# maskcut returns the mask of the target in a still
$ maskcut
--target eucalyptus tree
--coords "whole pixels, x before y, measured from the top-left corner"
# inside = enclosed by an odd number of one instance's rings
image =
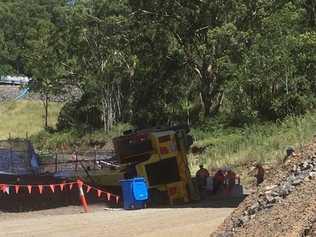
[[[130,4],[136,19],[136,24],[143,25],[147,27],[155,27],[165,29],[160,32],[170,39],[169,49],[175,49],[182,60],[183,71],[192,76],[195,81],[204,111],[204,116],[208,117],[217,113],[222,102],[224,94],[224,87],[225,81],[232,79],[232,72],[235,67],[235,63],[239,61],[239,51],[243,44],[244,33],[238,30],[237,25],[244,15],[246,6],[240,1],[184,1],[179,0],[167,1],[158,0],[154,1],[132,0]],[[161,42],[155,42],[156,45]]]
[[[0,33],[0,42],[1,47],[0,56],[1,63],[5,68],[10,69],[3,72],[4,73],[15,75],[25,75],[33,79],[29,89],[40,93],[44,107],[44,127],[48,128],[48,107],[49,97],[52,95],[60,94],[63,88],[61,79],[65,79],[65,71],[62,63],[64,59],[67,46],[61,36],[66,34],[61,33],[67,28],[66,22],[67,10],[68,7],[64,0],[54,0],[50,1],[34,0],[26,1],[18,0],[2,1],[0,4],[2,13],[0,17],[1,26]]]
[[[115,122],[122,120],[122,112],[127,100],[126,91],[122,89],[133,74],[133,66],[134,60],[129,53],[129,41],[127,36],[128,28],[128,22],[126,18],[129,11],[127,6],[124,1],[119,1],[110,0],[106,1],[87,1],[77,2],[73,8],[70,37],[70,46],[68,50],[72,55],[68,65],[72,72],[75,76],[77,85],[80,87],[84,94],[86,106],[87,111],[92,107],[101,112],[100,116],[105,131],[109,131]]]
[[[24,45],[24,36],[27,31],[26,25],[22,24],[22,19],[27,17],[21,14],[21,7],[18,1],[13,1],[5,0],[0,2],[0,59],[0,72],[2,75],[19,74],[23,74],[24,72],[23,58],[24,52],[23,53]]]
[[[258,118],[266,120],[273,120],[283,118],[287,116],[301,114],[312,108],[316,102],[313,95],[315,92],[315,56],[316,50],[315,31],[311,31],[306,24],[306,12],[303,5],[299,4],[294,4],[290,1],[283,1],[283,3],[260,11],[263,13],[258,21],[257,26],[252,29],[251,42],[247,50],[243,51],[242,60],[235,74],[235,80],[228,84],[229,96],[232,103],[231,107],[235,118],[241,122]]]

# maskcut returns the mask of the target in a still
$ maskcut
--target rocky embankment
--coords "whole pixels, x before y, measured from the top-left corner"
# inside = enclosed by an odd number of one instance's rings
[[[275,167],[261,186],[256,192],[249,195],[217,231],[211,235],[219,237],[238,236],[283,236],[316,236],[316,141],[314,143],[306,147],[296,156],[291,158],[286,163]]]

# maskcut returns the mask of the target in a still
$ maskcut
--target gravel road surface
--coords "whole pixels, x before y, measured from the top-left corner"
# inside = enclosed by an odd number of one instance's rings
[[[70,207],[60,208],[42,211],[23,213],[0,213],[0,223],[1,229],[0,236],[11,237],[24,236],[22,237],[35,236],[48,237],[52,236],[63,237],[95,236],[118,237],[132,236],[143,237],[177,237],[175,236],[187,237],[191,236],[198,237],[206,237],[220,225],[226,217],[230,215],[234,208],[229,207],[215,207],[217,206],[166,208],[157,208],[133,211],[127,211],[120,209],[108,209],[103,206],[91,206],[91,212],[87,214],[81,213],[81,207]]]

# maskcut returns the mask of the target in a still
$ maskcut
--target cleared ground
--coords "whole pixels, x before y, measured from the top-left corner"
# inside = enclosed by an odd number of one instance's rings
[[[316,236],[316,188],[316,138],[312,143],[307,145],[296,151],[296,155],[289,157],[286,161],[274,167],[265,174],[265,180],[256,191],[250,194],[239,206],[217,231],[213,233],[212,237],[232,236],[237,237],[244,237],[248,236],[261,237],[291,237]],[[271,196],[275,199],[270,199]]]
[[[223,221],[235,209],[229,205],[224,205],[225,207],[218,207],[216,203],[212,207],[208,205],[197,207],[161,208],[148,209],[135,211],[127,211],[120,209],[108,209],[103,206],[91,206],[91,212],[87,214],[81,213],[81,207],[73,207],[59,208],[50,210],[24,213],[4,213],[0,214],[0,223],[1,229],[0,236],[12,237],[21,236],[25,237],[30,236],[43,236],[47,237],[52,236],[57,237],[82,236],[123,237],[127,236],[148,237],[174,237],[178,236],[185,237],[200,237],[209,236]]]

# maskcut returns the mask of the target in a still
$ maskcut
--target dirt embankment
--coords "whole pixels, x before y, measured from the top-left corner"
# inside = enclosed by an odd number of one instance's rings
[[[279,236],[315,236],[316,218],[316,141],[310,145],[306,146],[297,156],[290,158],[285,164],[281,164],[273,168],[268,175],[264,183],[259,187],[257,191],[249,195],[245,200],[220,227],[218,230],[211,235],[212,237],[227,236],[254,236],[258,237]]]

